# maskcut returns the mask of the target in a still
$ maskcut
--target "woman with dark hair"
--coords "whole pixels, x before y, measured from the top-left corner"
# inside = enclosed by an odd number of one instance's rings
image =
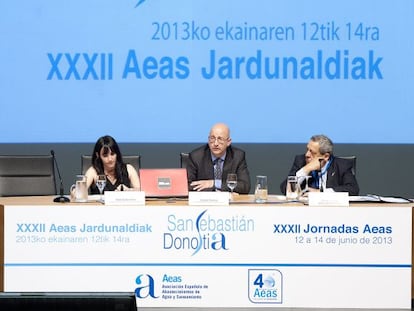
[[[99,194],[99,191],[95,183],[97,179],[98,175],[106,175],[106,185],[103,191],[128,190],[140,190],[140,182],[138,174],[134,167],[130,164],[125,164],[123,161],[121,152],[117,143],[113,137],[106,135],[98,139],[95,145],[92,155],[92,166],[88,168],[85,174],[87,177],[87,184],[91,194]]]

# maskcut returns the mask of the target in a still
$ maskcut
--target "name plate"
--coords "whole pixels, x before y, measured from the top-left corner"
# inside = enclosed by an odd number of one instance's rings
[[[230,197],[228,192],[220,192],[212,191],[204,192],[190,191],[189,194],[189,205],[229,205],[229,201]]]
[[[145,192],[141,191],[105,191],[104,195],[105,199],[105,205],[112,205],[110,206],[117,205],[135,205],[133,206],[140,205],[145,205]]]
[[[310,192],[308,193],[309,201],[309,206],[312,207],[318,207],[322,206],[331,207],[349,207],[349,196],[348,192]]]

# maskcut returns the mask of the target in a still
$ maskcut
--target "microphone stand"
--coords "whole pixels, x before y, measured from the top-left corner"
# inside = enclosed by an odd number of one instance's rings
[[[53,201],[54,202],[61,203],[65,203],[70,202],[69,198],[68,198],[64,196],[64,192],[63,181],[60,173],[59,168],[55,155],[54,150],[51,150],[50,152],[53,158],[56,168],[60,182],[60,192],[59,196],[55,197]]]

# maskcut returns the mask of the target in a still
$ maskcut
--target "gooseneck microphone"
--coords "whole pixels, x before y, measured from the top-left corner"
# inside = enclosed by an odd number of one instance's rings
[[[319,159],[320,169],[320,184],[319,187],[320,185],[319,189],[321,193],[322,192],[324,191],[323,185],[322,170],[322,163],[323,159]]]
[[[52,201],[62,203],[70,202],[69,198],[68,198],[64,196],[64,192],[63,181],[60,172],[57,160],[56,159],[54,150],[51,150],[50,152],[53,158],[56,168],[60,182],[60,189],[59,196],[58,196]]]

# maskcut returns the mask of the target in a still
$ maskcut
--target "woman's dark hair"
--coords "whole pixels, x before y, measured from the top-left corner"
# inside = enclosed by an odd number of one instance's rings
[[[92,155],[92,164],[98,174],[104,174],[104,170],[102,161],[99,155],[103,148],[103,154],[105,155],[109,153],[113,152],[117,155],[116,160],[117,158],[116,169],[116,175],[118,179],[121,179],[121,170],[123,163],[122,155],[119,147],[117,143],[113,137],[107,135],[99,138],[96,143]]]

